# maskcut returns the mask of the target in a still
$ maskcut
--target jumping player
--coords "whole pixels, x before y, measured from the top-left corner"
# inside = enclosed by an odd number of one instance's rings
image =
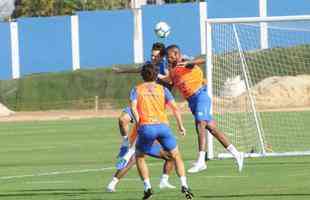
[[[224,134],[224,133],[217,128],[215,121],[210,113],[211,101],[207,91],[208,90],[207,85],[203,84],[203,73],[199,66],[193,64],[184,66],[184,64],[180,65],[182,61],[180,49],[177,45],[172,45],[167,48],[167,58],[169,65],[169,81],[172,81],[173,85],[179,90],[181,94],[188,102],[189,107],[195,119],[196,130],[198,134],[199,154],[197,161],[194,163],[193,167],[188,170],[189,173],[195,173],[206,169],[207,167],[205,162],[206,134],[206,129],[233,155],[237,162],[238,166],[238,170],[241,171],[243,167],[244,154],[236,149],[233,144],[230,143],[228,139]]]

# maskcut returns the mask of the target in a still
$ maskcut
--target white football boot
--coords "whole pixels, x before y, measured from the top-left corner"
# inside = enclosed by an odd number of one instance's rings
[[[244,160],[245,155],[244,152],[240,152],[239,155],[236,160],[237,161],[238,171],[241,172],[243,168]]]
[[[165,180],[161,180],[159,186],[160,189],[175,189],[176,187],[170,184],[169,181]]]
[[[187,170],[189,171],[186,172],[191,173],[197,173],[199,172],[207,169],[207,164],[206,166],[205,162],[201,163],[195,162],[191,168]]]

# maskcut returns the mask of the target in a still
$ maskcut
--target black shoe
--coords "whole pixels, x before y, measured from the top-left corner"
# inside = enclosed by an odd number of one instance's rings
[[[181,191],[183,193],[184,193],[187,200],[192,200],[194,196],[194,195],[189,188],[182,186]]]
[[[144,195],[142,199],[142,200],[146,200],[151,198],[153,194],[153,193],[152,189],[147,189],[147,191],[144,191]]]

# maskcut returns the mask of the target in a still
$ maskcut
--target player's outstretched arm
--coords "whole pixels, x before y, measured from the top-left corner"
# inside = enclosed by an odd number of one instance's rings
[[[169,75],[169,74],[164,75],[160,74],[158,74],[157,78],[158,76],[158,80],[159,79],[162,81],[169,83],[171,83],[171,79]]]
[[[142,68],[141,67],[135,68],[127,68],[113,67],[112,70],[113,72],[118,73],[140,73]]]
[[[188,68],[192,68],[197,65],[198,66],[204,64],[205,64],[205,59],[203,58],[196,58],[192,60],[183,60],[182,62],[178,63],[179,66],[183,66]]]
[[[186,134],[186,129],[184,127],[183,122],[180,111],[179,110],[175,101],[173,100],[172,100],[168,102],[167,105],[172,111],[177,123],[177,125],[179,132],[182,136],[185,136]]]

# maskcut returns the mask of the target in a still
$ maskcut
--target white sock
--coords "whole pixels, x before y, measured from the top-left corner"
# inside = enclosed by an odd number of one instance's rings
[[[230,144],[226,149],[233,155],[236,160],[238,158],[240,153],[239,152],[235,147],[233,144]]]
[[[168,182],[169,178],[169,175],[165,174],[162,174],[160,182],[161,180],[161,182],[164,181]]]
[[[130,147],[132,148],[129,148],[128,152],[124,155],[124,159],[127,160],[129,160],[135,152],[135,148],[134,147]]]
[[[144,191],[146,191],[151,188],[151,186],[150,179],[146,179],[143,181],[144,185]]]
[[[197,162],[201,164],[205,163],[205,158],[206,152],[204,151],[199,151],[199,156]]]
[[[115,177],[114,176],[109,184],[109,188],[114,188],[119,181],[119,179]]]
[[[180,179],[182,187],[183,186],[187,188],[188,188],[186,176],[181,176]]]

